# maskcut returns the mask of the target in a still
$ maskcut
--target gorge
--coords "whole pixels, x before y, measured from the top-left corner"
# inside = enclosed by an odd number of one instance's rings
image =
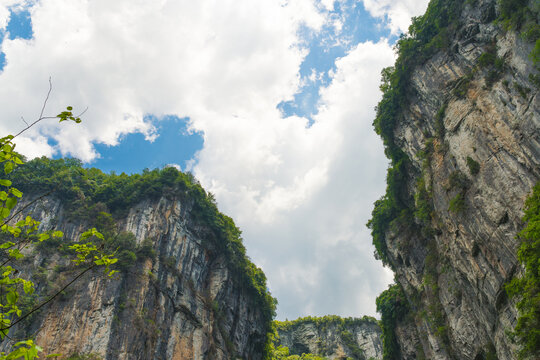
[[[532,312],[528,339],[513,332],[524,312],[518,310],[519,296],[509,296],[507,283],[529,275],[518,253],[524,238],[517,235],[537,217],[540,170],[540,39],[540,6],[537,0],[432,0],[424,16],[414,18],[408,34],[397,40],[397,63],[382,72],[382,97],[374,123],[375,131],[382,137],[389,162],[386,194],[375,203],[370,228],[377,258],[394,271],[396,282],[376,300],[381,321],[371,318],[308,317],[292,321],[274,321],[276,302],[268,290],[265,274],[248,258],[239,230],[231,218],[219,212],[213,194],[206,192],[193,176],[170,167],[134,175],[105,174],[72,159],[34,159],[14,170],[8,177],[25,195],[13,212],[15,223],[29,215],[41,222],[39,232],[63,231],[64,237],[43,240],[24,250],[26,256],[14,265],[18,272],[36,284],[36,293],[21,299],[24,314],[57,293],[52,301],[10,329],[10,335],[0,345],[7,352],[17,339],[33,338],[46,355],[61,353],[65,359],[327,359],[533,359],[539,357],[538,310]],[[113,252],[119,261],[112,267],[120,272],[108,280],[101,269],[93,269],[63,292],[61,287],[86,269],[73,263],[69,246],[80,241],[82,232],[93,227],[106,236],[100,246]],[[531,252],[538,259],[538,233],[530,232]],[[538,268],[529,293],[538,295]],[[4,243],[13,239],[2,233]]]

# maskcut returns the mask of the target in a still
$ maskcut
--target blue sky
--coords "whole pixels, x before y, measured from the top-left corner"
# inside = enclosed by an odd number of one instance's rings
[[[278,300],[278,320],[310,315],[375,316],[375,297],[392,282],[393,274],[374,258],[370,235],[366,226],[374,202],[384,193],[387,162],[381,142],[371,126],[378,100],[381,68],[394,64],[392,45],[400,32],[406,30],[410,17],[422,14],[428,0],[287,0],[252,0],[135,2],[128,0],[109,2],[87,2],[83,0],[2,0],[0,10],[0,133],[16,133],[25,126],[21,119],[34,120],[42,107],[51,76],[53,87],[44,115],[53,115],[70,104],[77,112],[87,108],[80,125],[43,121],[17,139],[17,149],[30,158],[43,155],[51,157],[72,156],[106,172],[129,173],[170,165],[192,172],[204,187],[215,195],[221,211],[231,216],[242,230],[248,254],[265,271],[271,291]]]

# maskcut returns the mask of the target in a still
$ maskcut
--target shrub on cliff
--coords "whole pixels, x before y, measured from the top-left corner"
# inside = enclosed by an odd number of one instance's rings
[[[518,297],[517,308],[519,312],[518,322],[514,330],[514,334],[518,341],[521,347],[519,354],[520,359],[540,359],[540,182],[537,182],[530,197],[527,200],[525,204],[525,213],[523,220],[526,225],[522,231],[518,233],[517,237],[520,241],[520,246],[518,252],[518,259],[523,267],[523,273],[521,277],[514,278],[511,282],[506,285],[506,290],[510,297]]]
[[[393,284],[386,290],[382,292],[376,300],[377,312],[381,313],[381,320],[380,324],[382,329],[383,351],[383,359],[400,359],[400,350],[395,331],[397,324],[409,311],[407,300],[404,295],[401,286],[397,284]]]

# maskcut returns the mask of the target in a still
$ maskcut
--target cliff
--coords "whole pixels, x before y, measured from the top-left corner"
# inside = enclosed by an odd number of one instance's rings
[[[64,358],[91,355],[99,359],[262,359],[276,303],[267,292],[264,274],[247,259],[237,229],[230,219],[218,212],[212,198],[190,177],[171,168],[146,173],[142,175],[106,175],[95,169],[84,169],[72,161],[40,159],[23,166],[13,177],[26,190],[25,199],[15,210],[22,209],[21,218],[28,213],[41,222],[40,230],[60,230],[65,234],[61,241],[50,239],[27,250],[26,260],[16,266],[36,283],[38,295],[29,299],[28,309],[45,300],[61,286],[77,276],[84,268],[74,265],[66,245],[79,241],[81,232],[93,226],[104,233],[108,242],[101,245],[114,251],[120,261],[115,265],[120,272],[110,280],[103,276],[103,270],[92,270],[83,276],[34,316],[18,325],[10,332],[15,338],[33,335],[46,354],[61,353]],[[33,202],[29,200],[51,190],[52,194]]]
[[[517,313],[514,300],[507,297],[503,285],[523,271],[517,260],[518,241],[515,236],[522,227],[523,206],[533,187],[540,178],[540,131],[538,54],[538,2],[481,0],[473,1],[440,1],[432,0],[425,15],[414,19],[409,34],[398,41],[399,57],[395,66],[383,71],[383,99],[377,109],[376,130],[382,136],[391,165],[388,174],[386,195],[376,203],[370,223],[378,257],[395,271],[397,284],[380,297],[377,304],[382,313],[385,330],[385,358],[414,359],[514,359],[518,348],[510,335],[516,324]]]
[[[348,359],[361,360],[382,359],[381,329],[375,319],[367,317],[361,319],[349,318],[340,318],[336,316],[326,316],[321,318],[311,317],[298,319],[294,321],[275,321],[279,338],[277,344],[288,348],[291,355],[313,354],[328,359]]]

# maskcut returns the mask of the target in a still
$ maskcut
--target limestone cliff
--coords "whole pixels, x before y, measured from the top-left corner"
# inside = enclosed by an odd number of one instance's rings
[[[321,318],[311,317],[303,318],[293,321],[276,322],[279,337],[278,345],[285,346],[289,349],[291,355],[313,354],[329,359],[350,359],[361,360],[382,359],[381,329],[375,319],[367,317],[361,319],[349,318],[340,318],[336,316],[326,316]]]
[[[371,223],[379,258],[392,267],[406,298],[407,315],[401,316],[394,330],[399,348],[393,355],[402,359],[482,359],[487,358],[514,359],[516,347],[508,337],[516,322],[516,306],[506,296],[504,284],[520,270],[516,255],[518,243],[515,237],[521,226],[524,201],[540,177],[540,108],[538,72],[530,56],[534,46],[515,26],[504,30],[499,3],[493,0],[461,1],[433,1],[425,16],[414,20],[411,36],[401,41],[399,62],[383,76],[385,96],[379,107],[375,127],[385,140],[386,150],[393,163],[388,176],[388,194],[377,203]],[[538,29],[538,2],[531,1],[525,11],[537,17],[531,27]]]
[[[118,248],[117,255],[123,258],[121,272],[111,280],[104,278],[102,270],[94,270],[83,276],[30,320],[13,329],[12,334],[24,336],[33,335],[46,354],[61,353],[65,357],[77,354],[92,354],[101,359],[262,359],[267,335],[272,315],[265,303],[269,296],[262,281],[262,289],[256,289],[250,281],[254,274],[264,281],[264,275],[247,260],[240,243],[226,239],[219,229],[240,233],[234,226],[227,226],[228,218],[216,213],[202,213],[199,202],[207,196],[198,184],[181,183],[190,187],[190,191],[179,191],[170,187],[151,197],[134,200],[113,218],[100,210],[107,209],[107,204],[77,201],[78,208],[62,199],[63,193],[52,194],[24,208],[25,202],[20,205],[24,211],[18,216],[29,214],[41,222],[41,231],[53,229],[64,231],[64,242],[78,241],[82,231],[96,224],[96,218],[103,217],[112,224]],[[39,251],[31,249],[26,263],[17,265],[20,270],[27,273],[38,285],[39,302],[81,272],[81,268],[73,265],[65,251],[58,251],[63,243],[51,245],[39,244]],[[159,176],[184,176],[173,169],[164,169]],[[130,251],[120,241],[121,237],[134,240]],[[189,194],[194,188],[199,197]],[[77,213],[83,207],[85,216]],[[84,188],[78,180],[77,189]],[[141,256],[143,247],[147,256]],[[32,196],[26,193],[27,202]],[[237,263],[232,262],[237,254]]]

